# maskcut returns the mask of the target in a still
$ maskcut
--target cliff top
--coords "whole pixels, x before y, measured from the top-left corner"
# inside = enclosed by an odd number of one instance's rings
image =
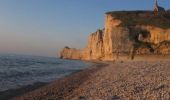
[[[152,11],[115,11],[105,13],[108,15],[114,16],[113,17],[122,21],[121,26],[129,26],[144,25],[149,25],[159,27],[165,29],[166,29],[170,28],[170,10],[168,10],[164,13],[160,14],[154,14],[154,12]]]

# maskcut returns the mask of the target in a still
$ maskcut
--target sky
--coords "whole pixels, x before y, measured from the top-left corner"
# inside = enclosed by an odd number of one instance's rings
[[[104,26],[104,22],[105,12],[111,11],[128,10],[152,10],[153,8],[154,0],[0,0],[0,54],[19,54],[41,56],[45,56],[56,57],[61,49],[66,46],[77,48],[82,48],[86,46],[88,37],[91,33],[95,32],[98,29],[102,29]],[[158,0],[160,5],[167,9],[170,9],[170,0]]]

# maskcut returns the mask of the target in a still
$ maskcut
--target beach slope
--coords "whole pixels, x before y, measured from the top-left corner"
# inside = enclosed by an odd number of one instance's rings
[[[106,64],[104,64],[99,67],[95,69],[91,69],[86,72],[85,71],[85,70],[81,72],[65,78],[51,84],[47,86],[19,97],[18,97],[14,99],[21,100],[39,100],[43,99],[66,100],[75,100],[79,99],[98,100],[104,100],[125,99],[161,99],[166,100],[170,99],[170,61],[148,61],[150,62],[144,61],[121,61],[119,62],[110,62]],[[106,67],[101,67],[101,66],[105,66]]]

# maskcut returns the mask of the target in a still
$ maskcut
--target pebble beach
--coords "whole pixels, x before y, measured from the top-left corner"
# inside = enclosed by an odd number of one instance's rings
[[[56,81],[38,89],[25,94],[24,95],[13,98],[15,100],[130,100],[169,100],[170,98],[170,61],[166,60],[168,61],[126,61],[110,62],[106,62],[95,64],[93,66],[94,68],[85,69],[85,70],[76,73],[72,75]]]

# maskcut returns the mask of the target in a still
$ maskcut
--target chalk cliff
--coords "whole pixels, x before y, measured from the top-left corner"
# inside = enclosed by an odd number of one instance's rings
[[[153,15],[152,12],[144,11],[137,11],[133,12],[110,12],[106,13],[105,21],[105,25],[104,29],[100,30],[98,30],[90,35],[88,41],[86,48],[79,50],[67,47],[64,48],[60,53],[60,57],[66,59],[71,59],[92,60],[111,60],[118,59],[121,57],[125,57],[133,59],[135,54],[138,55],[153,54],[157,55],[158,54],[170,54],[170,23],[169,25],[170,20],[169,13],[168,14],[159,16],[160,15]],[[149,22],[147,22],[151,20],[153,21]]]

